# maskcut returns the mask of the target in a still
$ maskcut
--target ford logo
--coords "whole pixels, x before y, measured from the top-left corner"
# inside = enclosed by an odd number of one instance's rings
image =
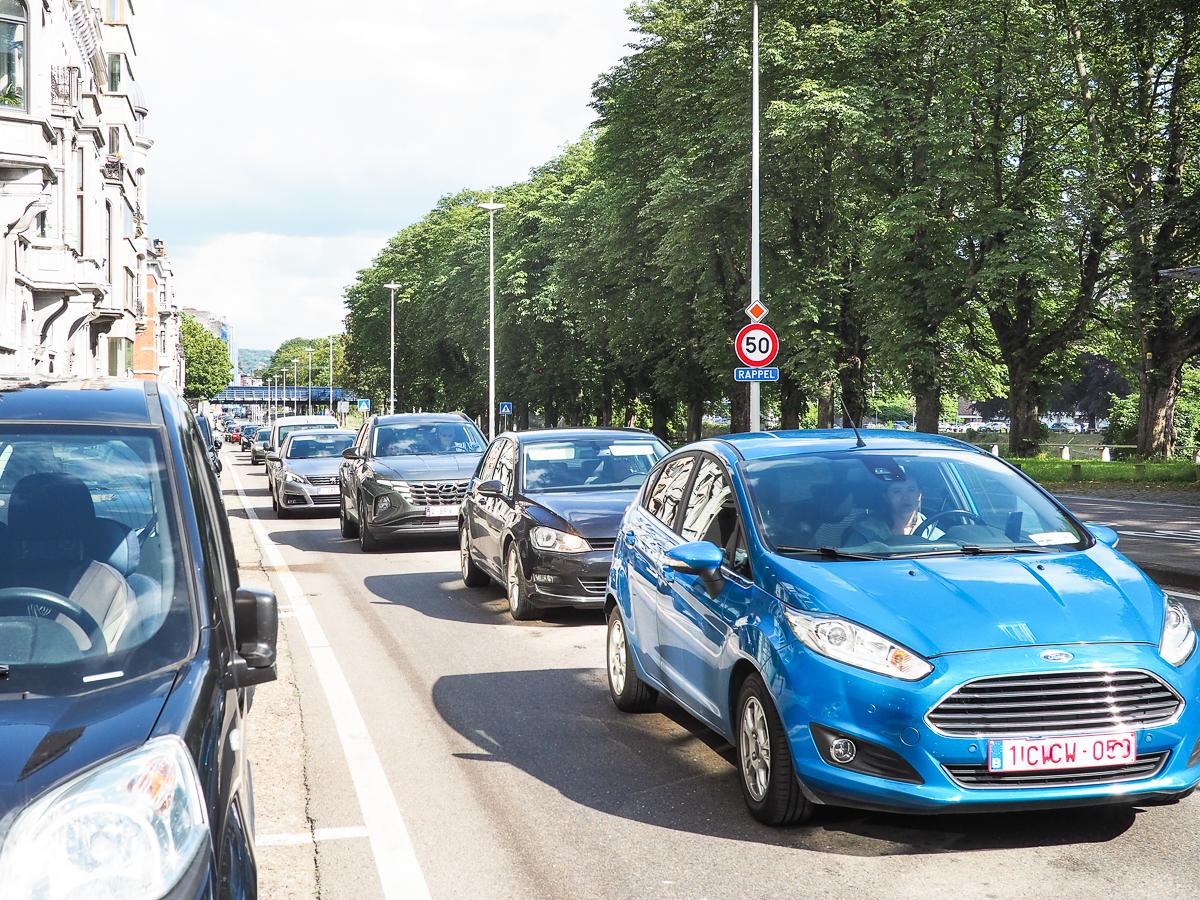
[[[1055,663],[1063,663],[1071,661],[1074,657],[1071,653],[1061,650],[1048,650],[1041,653],[1041,658],[1045,661]]]

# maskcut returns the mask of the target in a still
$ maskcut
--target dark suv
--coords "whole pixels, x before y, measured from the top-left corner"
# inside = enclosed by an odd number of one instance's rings
[[[178,396],[149,381],[31,382],[0,379],[0,700],[0,886],[3,897],[134,896],[257,896],[251,777],[242,738],[254,686],[275,679],[276,603],[271,593],[241,587],[221,494],[196,419]]]
[[[372,417],[361,427],[353,447],[345,451],[340,473],[340,504],[341,536],[348,538],[357,537],[364,552],[377,549],[383,539],[408,534],[455,533],[461,504],[469,482],[486,448],[486,440],[473,422],[462,413],[443,414],[408,414]]]

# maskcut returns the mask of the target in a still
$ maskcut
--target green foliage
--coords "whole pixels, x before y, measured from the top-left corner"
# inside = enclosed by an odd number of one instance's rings
[[[184,394],[188,400],[207,400],[230,385],[233,369],[227,345],[208,331],[194,317],[183,314],[181,330],[181,342],[185,361],[186,379]]]
[[[1178,445],[1186,456],[1191,457],[1200,441],[1200,365],[1193,364],[1184,368],[1181,381],[1182,387],[1176,404],[1174,420]],[[1110,425],[1104,435],[1113,444],[1137,444],[1140,395],[1134,392],[1127,397],[1114,400],[1110,414]]]
[[[311,358],[313,387],[327,386],[329,381],[330,336],[314,338],[291,338],[282,343],[258,369],[262,378],[286,373],[289,385],[307,385],[309,376],[309,348],[314,349]],[[341,386],[345,378],[345,335],[334,335],[333,340],[334,379],[335,385]]]

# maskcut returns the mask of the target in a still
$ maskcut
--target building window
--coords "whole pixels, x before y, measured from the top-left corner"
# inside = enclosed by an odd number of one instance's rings
[[[120,154],[120,127],[109,127],[109,154],[115,156]]]
[[[113,242],[113,215],[111,202],[106,201],[105,206],[106,237],[107,243],[105,252],[107,257],[108,277],[108,282],[111,288],[114,283],[114,258],[115,256]]]
[[[108,79],[109,83],[108,87],[109,93],[119,93],[121,88],[123,61],[120,54],[108,54]]]
[[[133,240],[135,236],[134,231],[134,217],[132,209],[126,201],[122,206],[124,225],[124,235],[128,240]]]
[[[106,0],[105,9],[105,20],[109,23],[122,23],[124,20],[124,0]]]
[[[78,209],[77,208],[78,226],[78,254],[83,257],[85,250],[85,243],[84,239],[85,229],[85,199],[81,191],[77,199]]]
[[[0,106],[26,109],[27,55],[26,39],[28,14],[25,3],[20,0],[0,0]]]
[[[48,218],[48,212],[44,210],[37,215],[35,222],[35,233],[38,238],[44,239],[49,237]]]
[[[136,296],[136,279],[132,271],[125,269],[126,280],[125,301],[125,305],[126,309],[133,311],[137,309]]]

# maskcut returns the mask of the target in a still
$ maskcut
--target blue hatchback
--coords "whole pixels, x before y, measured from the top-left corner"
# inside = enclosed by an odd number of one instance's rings
[[[607,664],[611,697],[622,711],[648,710],[662,691],[734,744],[744,798],[756,819],[778,825],[802,821],[817,803],[911,812],[1007,810],[1170,800],[1190,792],[1200,780],[1200,713],[1188,703],[1197,693],[1196,637],[1187,611],[1115,549],[1116,533],[1100,525],[1085,526],[1018,469],[958,441],[913,433],[822,431],[743,435],[691,444],[660,461],[624,518],[609,578]]]

